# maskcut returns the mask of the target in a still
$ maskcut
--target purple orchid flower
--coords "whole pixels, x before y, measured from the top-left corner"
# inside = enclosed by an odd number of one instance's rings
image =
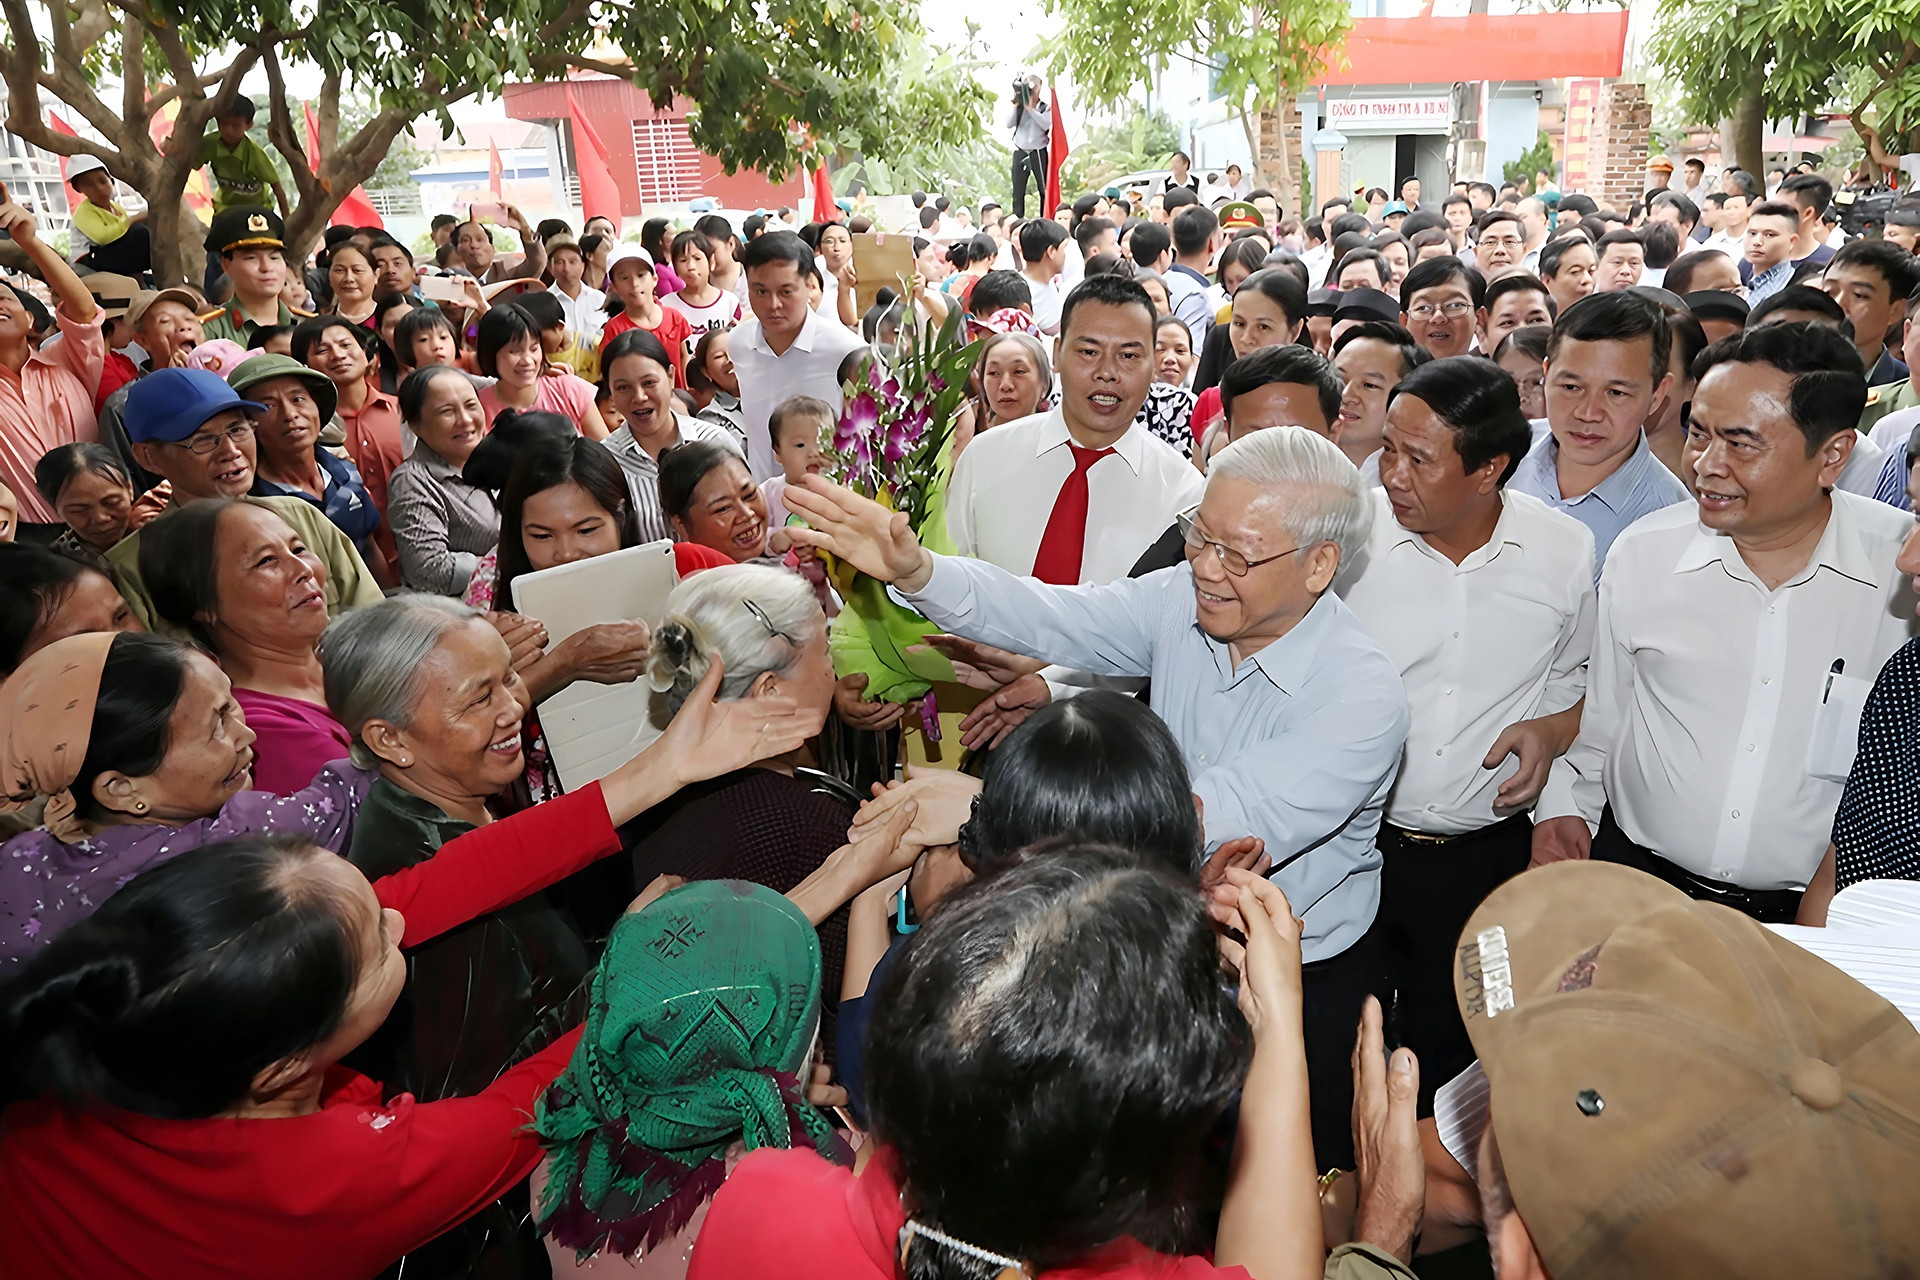
[[[897,419],[887,428],[882,449],[882,457],[889,464],[898,463],[910,450],[921,431],[915,430],[916,418],[908,416]]]
[[[855,447],[856,443],[869,441],[877,433],[879,421],[879,407],[872,394],[863,391],[848,402],[836,428],[833,445],[835,451],[844,453]]]

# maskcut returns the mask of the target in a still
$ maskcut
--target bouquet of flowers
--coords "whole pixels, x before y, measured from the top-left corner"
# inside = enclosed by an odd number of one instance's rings
[[[823,441],[834,480],[895,510],[905,512],[917,536],[936,551],[952,547],[946,532],[945,494],[950,473],[952,436],[978,346],[961,341],[962,311],[955,306],[938,329],[915,322],[910,312],[890,359],[875,348],[844,388],[845,406],[829,440]],[[839,673],[868,675],[867,698],[906,704],[931,698],[931,683],[954,679],[950,661],[921,642],[939,629],[889,597],[883,584],[828,557],[828,571],[846,605],[831,628],[830,646]],[[930,704],[921,706],[922,718],[930,738],[938,739],[938,721]]]

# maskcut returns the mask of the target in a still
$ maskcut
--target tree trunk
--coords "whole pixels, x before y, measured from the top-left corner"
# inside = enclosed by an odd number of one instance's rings
[[[1272,127],[1272,152],[1276,157],[1277,180],[1270,180],[1269,187],[1274,191],[1277,203],[1283,211],[1297,209],[1298,179],[1306,140],[1300,125],[1298,109],[1293,96],[1282,84],[1279,90],[1279,98],[1275,108],[1262,114],[1263,135],[1269,122]]]
[[[1254,186],[1267,186],[1269,181],[1266,167],[1268,156],[1262,144],[1262,126],[1257,121],[1258,117],[1249,114],[1244,105],[1236,111],[1249,147],[1250,159],[1249,177]]]
[[[1766,170],[1763,146],[1763,133],[1766,118],[1761,86],[1757,83],[1740,98],[1733,114],[1722,126],[1722,143],[1723,155],[1730,152],[1736,164],[1754,176],[1757,181],[1764,183]]]

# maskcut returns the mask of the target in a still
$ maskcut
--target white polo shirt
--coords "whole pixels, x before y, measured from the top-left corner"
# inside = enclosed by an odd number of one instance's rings
[[[822,399],[838,412],[844,401],[838,371],[847,354],[867,346],[860,335],[809,309],[794,343],[782,354],[775,354],[768,344],[758,318],[748,318],[734,330],[728,347],[740,388],[742,422],[747,435],[749,463],[756,479],[763,480],[781,472],[772,455],[768,423],[772,410],[789,397],[804,395]]]

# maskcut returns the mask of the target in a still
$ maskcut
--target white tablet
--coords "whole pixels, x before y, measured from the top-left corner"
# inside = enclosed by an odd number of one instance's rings
[[[550,649],[583,628],[604,623],[640,619],[657,628],[663,619],[667,597],[678,581],[671,541],[661,541],[518,576],[513,584],[514,608],[546,625]],[[654,695],[644,678],[622,686],[579,681],[549,696],[539,707],[540,724],[562,783],[570,792],[605,776],[650,744],[665,728],[664,706],[659,708],[659,724],[655,723]]]

